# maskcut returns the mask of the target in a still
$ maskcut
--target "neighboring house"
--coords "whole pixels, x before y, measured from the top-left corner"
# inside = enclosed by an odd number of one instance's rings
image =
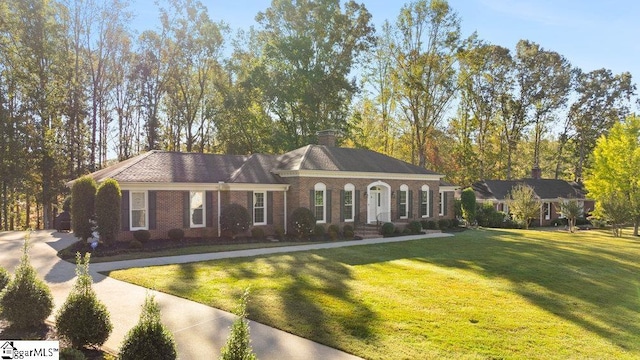
[[[518,180],[484,180],[471,184],[476,196],[477,203],[492,203],[497,210],[509,213],[508,204],[509,194],[513,187],[519,184],[524,184],[530,186],[534,191],[536,197],[541,203],[540,213],[536,223],[542,226],[552,225],[553,221],[561,217],[560,210],[560,203],[572,199],[578,201],[583,208],[583,212],[587,214],[594,210],[594,201],[587,198],[583,187],[577,183],[556,179],[544,179],[540,178],[540,171],[537,167],[532,170],[532,177]]]
[[[245,207],[251,215],[253,226],[263,227],[268,235],[278,229],[287,231],[288,219],[297,207],[311,208],[319,224],[355,225],[388,221],[405,222],[412,220],[454,218],[454,191],[458,188],[442,181],[443,175],[370,150],[335,147],[335,132],[326,131],[319,134],[320,145],[308,145],[281,155],[252,154],[247,156],[151,151],[90,174],[99,183],[108,178],[117,179],[122,191],[121,233],[118,240],[132,240],[132,232],[141,229],[149,230],[154,238],[166,238],[168,229],[183,228],[187,237],[220,236],[219,220],[221,212],[228,203],[236,203]]]

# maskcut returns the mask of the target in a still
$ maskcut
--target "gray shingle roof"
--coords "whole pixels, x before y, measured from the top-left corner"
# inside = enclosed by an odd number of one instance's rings
[[[98,183],[110,177],[121,183],[216,183],[221,182],[232,183],[281,184],[287,183],[277,174],[279,170],[315,170],[404,174],[437,175],[437,173],[370,150],[309,145],[279,156],[275,155],[255,154],[248,156],[173,152],[153,150],[90,174]]]
[[[585,193],[581,186],[574,182],[569,182],[564,180],[552,179],[522,179],[518,180],[485,180],[474,183],[472,187],[476,194],[477,199],[496,200],[506,200],[512,188],[518,184],[525,184],[533,188],[536,195],[539,199],[573,198],[580,199],[585,199]]]
[[[277,170],[315,170],[336,171],[367,172],[409,174],[438,175],[434,172],[408,163],[371,150],[347,148],[333,147],[318,145],[308,145],[280,156]]]

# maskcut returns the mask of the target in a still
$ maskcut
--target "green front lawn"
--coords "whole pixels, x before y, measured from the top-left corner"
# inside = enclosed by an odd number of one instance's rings
[[[366,358],[378,359],[455,358],[593,358],[640,358],[640,241],[630,238],[617,239],[604,232],[584,231],[577,234],[529,230],[472,230],[447,238],[431,239],[238,259],[115,271],[110,276],[228,310],[232,310],[244,288],[251,287],[250,318],[255,320]]]

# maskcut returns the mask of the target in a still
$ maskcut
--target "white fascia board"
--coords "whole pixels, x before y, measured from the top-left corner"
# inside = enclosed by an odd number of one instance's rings
[[[290,185],[288,184],[262,184],[240,183],[150,183],[120,183],[121,190],[148,190],[171,191],[215,191],[219,190],[224,191],[247,191],[252,190],[275,191],[287,191]]]
[[[286,171],[277,171],[276,174],[284,178],[295,177],[320,178],[341,178],[364,179],[397,180],[410,180],[433,181],[438,181],[446,176],[445,175],[437,174],[412,174],[394,173],[372,172],[359,172],[337,171],[307,170],[288,170]]]
[[[453,192],[461,188],[458,186],[440,186],[439,189],[442,192]]]

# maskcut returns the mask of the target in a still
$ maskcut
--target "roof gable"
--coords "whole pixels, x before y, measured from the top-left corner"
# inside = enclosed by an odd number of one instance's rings
[[[318,145],[309,145],[284,154],[278,157],[278,163],[276,167],[276,171],[299,171],[303,170],[322,171],[335,171],[358,172],[409,174],[430,175],[438,175],[437,173],[408,163],[374,151],[363,149],[333,147]]]

